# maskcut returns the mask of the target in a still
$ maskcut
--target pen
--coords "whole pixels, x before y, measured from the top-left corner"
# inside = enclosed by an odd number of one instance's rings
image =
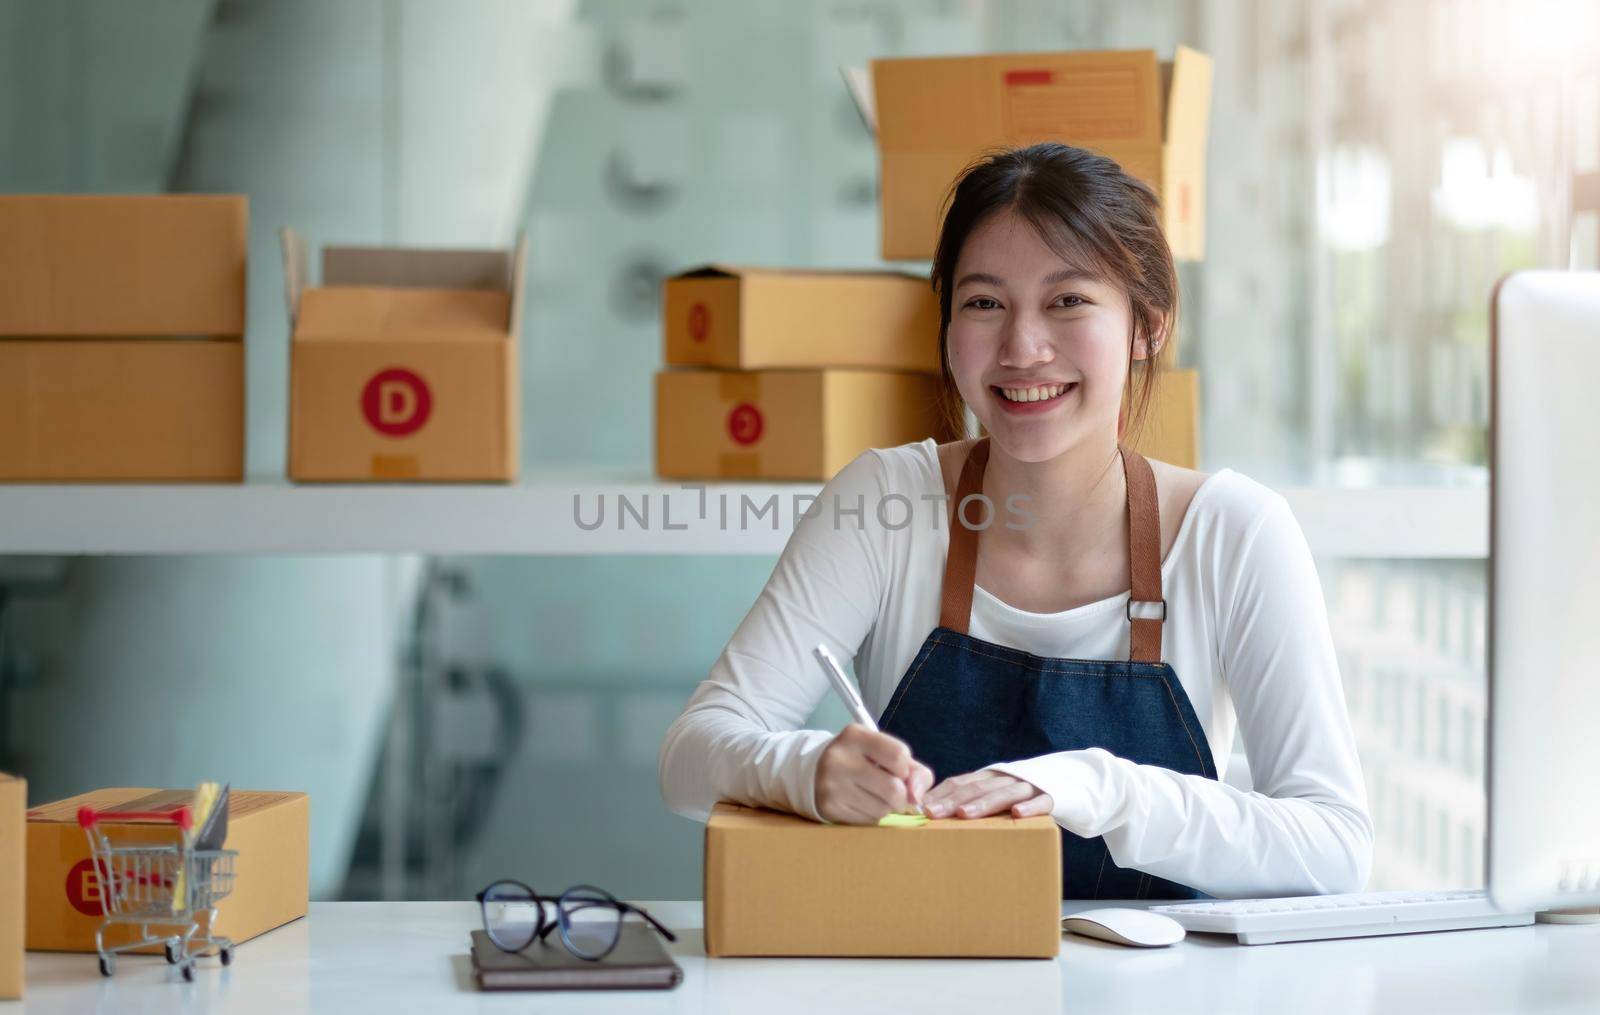
[[[866,707],[855,685],[844,673],[842,668],[824,644],[818,644],[814,650],[814,654],[824,670],[836,694],[841,698],[851,714],[854,721],[874,732],[880,732],[877,724],[872,715]],[[908,813],[921,814],[920,808],[915,807]],[[908,779],[906,784],[908,793],[912,790]]]
[[[824,644],[818,644],[813,652],[822,666],[834,690],[849,710],[854,721],[874,732],[878,732],[878,726],[862,700],[858,691]]]

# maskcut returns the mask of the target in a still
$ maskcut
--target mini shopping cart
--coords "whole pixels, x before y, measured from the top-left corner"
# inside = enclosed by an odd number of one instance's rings
[[[191,848],[186,834],[192,826],[192,813],[187,806],[170,811],[102,813],[86,806],[78,811],[78,822],[87,835],[98,878],[104,919],[95,934],[101,974],[108,977],[114,973],[116,954],[158,944],[164,945],[167,962],[178,966],[185,981],[192,981],[197,958],[216,953],[224,966],[231,964],[234,947],[231,939],[214,935],[217,917],[216,903],[230,893],[233,884],[236,850]],[[177,841],[171,844],[149,843],[114,845],[101,821],[171,821],[177,832]],[[107,948],[105,930],[116,924],[139,926],[141,937]],[[151,927],[173,929],[171,934],[152,934]],[[200,915],[207,915],[202,934]]]

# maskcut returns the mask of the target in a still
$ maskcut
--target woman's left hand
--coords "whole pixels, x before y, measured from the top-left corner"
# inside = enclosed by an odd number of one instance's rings
[[[1014,818],[1050,814],[1054,806],[1052,797],[1028,782],[996,770],[982,770],[948,778],[927,793],[923,803],[924,812],[931,818],[979,818],[1009,811]]]

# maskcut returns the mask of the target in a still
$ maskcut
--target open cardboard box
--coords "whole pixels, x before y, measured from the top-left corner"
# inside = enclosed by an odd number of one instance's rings
[[[704,905],[705,949],[712,956],[1054,957],[1060,952],[1061,832],[1050,817],[943,820],[908,828],[822,824],[772,811],[719,802],[711,813],[705,832]]]
[[[1161,63],[1152,50],[1054,52],[872,60],[871,70],[844,69],[845,80],[865,123],[877,138],[880,161],[883,258],[923,260],[932,259],[946,199],[962,169],[987,151],[1053,140],[1098,151],[1118,161],[1127,172],[1152,186],[1162,201],[1163,225],[1175,258],[1198,261],[1204,257],[1205,160],[1212,73],[1210,57],[1181,45],[1170,63]]]
[[[513,481],[517,476],[520,421],[520,383],[517,347],[526,246],[520,235],[513,250],[432,250],[385,247],[324,247],[320,287],[308,287],[306,243],[290,229],[281,231],[287,299],[292,332],[289,478],[299,481]]]
[[[857,368],[938,372],[939,305],[926,276],[896,271],[842,271],[766,269],[715,264],[693,269],[667,279],[663,286],[664,322],[664,363],[676,366],[697,366],[747,370],[777,368]]]

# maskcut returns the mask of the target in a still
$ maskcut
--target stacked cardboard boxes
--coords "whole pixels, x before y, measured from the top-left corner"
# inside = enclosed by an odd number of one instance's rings
[[[826,479],[863,450],[918,440],[943,433],[937,406],[937,305],[925,278],[896,272],[784,271],[713,265],[668,278],[664,288],[664,361],[671,368],[656,375],[656,462],[659,475],[674,478]]]
[[[1207,55],[1180,45],[1166,63],[1152,50],[1056,52],[874,60],[870,69],[846,69],[845,80],[879,151],[881,198],[881,254],[886,259],[931,259],[941,223],[943,204],[961,170],[988,151],[1055,140],[1106,154],[1155,190],[1162,203],[1162,221],[1173,255],[1180,260],[1201,261],[1205,244],[1205,175],[1212,64]],[[1163,378],[1145,430],[1134,443],[1146,455],[1194,468],[1198,458],[1198,378],[1193,371],[1173,370]],[[1175,363],[1176,345],[1170,341],[1162,356]]]
[[[526,246],[521,237],[513,250],[429,250],[386,247],[327,247],[322,250],[321,287],[308,287],[306,245],[293,231],[281,231],[291,332],[289,478],[298,481],[513,481],[517,476],[520,411],[517,343]]]
[[[157,196],[0,196],[0,481],[237,481],[242,479],[244,458],[244,351],[247,200],[233,195],[165,195]]]

